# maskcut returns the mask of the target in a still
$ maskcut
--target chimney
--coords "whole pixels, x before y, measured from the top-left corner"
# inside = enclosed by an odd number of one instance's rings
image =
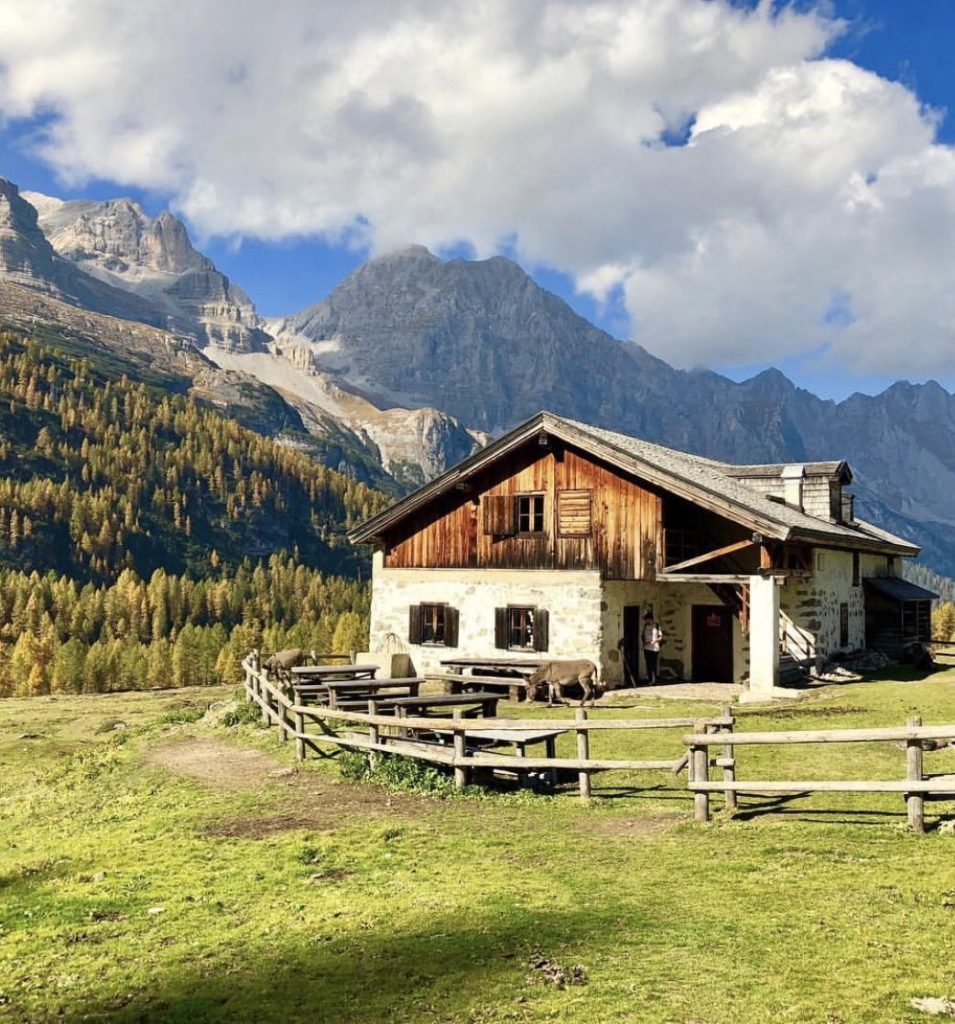
[[[843,493],[841,496],[841,521],[845,523],[850,523],[854,522],[854,495]]]
[[[803,511],[803,482],[805,475],[805,467],[801,464],[785,465],[781,475],[784,487],[784,501],[787,506]]]

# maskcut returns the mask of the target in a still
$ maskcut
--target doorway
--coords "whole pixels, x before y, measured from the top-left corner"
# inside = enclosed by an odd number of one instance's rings
[[[640,606],[623,606],[623,640],[621,648],[621,654],[623,665],[623,678],[625,687],[634,687],[639,685],[640,645]]]
[[[732,612],[724,606],[704,606],[694,605],[692,616],[692,655],[693,681],[733,683],[733,649]]]

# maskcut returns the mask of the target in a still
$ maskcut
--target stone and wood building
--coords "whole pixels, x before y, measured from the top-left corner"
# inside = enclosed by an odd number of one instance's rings
[[[905,642],[927,640],[931,593],[900,579],[902,558],[918,555],[919,547],[856,518],[848,488],[853,476],[845,461],[742,467],[702,458],[542,412],[353,531],[352,541],[374,545],[371,646],[397,636],[420,672],[437,671],[442,661],[456,657],[589,658],[611,686],[635,685],[645,674],[639,639],[648,614],[658,619],[666,637],[660,663],[664,679],[745,683],[754,694],[774,694],[788,666],[809,666],[837,654],[868,647],[897,653]]]

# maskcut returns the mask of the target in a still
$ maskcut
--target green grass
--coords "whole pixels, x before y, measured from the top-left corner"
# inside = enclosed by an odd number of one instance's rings
[[[229,727],[197,716],[222,690],[5,700],[0,707],[0,1020],[26,1021],[527,1022],[900,1022],[924,1019],[907,1005],[913,996],[955,996],[955,835],[908,835],[900,796],[826,794],[779,801],[742,797],[740,815],[695,826],[683,781],[656,774],[596,777],[594,805],[582,807],[571,787],[553,797],[508,794],[443,800],[396,794],[392,811],[375,810],[354,799],[364,784],[340,783],[335,761],[311,762],[293,775],[263,773],[260,784],[242,789],[208,785],[149,764],[156,750],[189,739],[217,740],[243,758],[258,750],[279,770],[293,765],[291,746],[245,720]],[[793,706],[741,710],[739,728],[794,729],[900,724],[916,710],[929,722],[955,721],[955,670],[920,681],[856,684],[815,692]],[[905,753],[890,744],[739,750],[739,777],[903,776]],[[595,755],[679,755],[678,732],[595,736]],[[596,713],[664,717],[712,714],[716,705],[638,699],[639,706]],[[583,964],[588,984],[559,990],[528,964],[537,954],[566,966]],[[345,811],[325,824],[296,817],[325,801]],[[955,755],[926,754],[927,771],[955,770]],[[953,803],[928,804],[930,820],[955,812]]]

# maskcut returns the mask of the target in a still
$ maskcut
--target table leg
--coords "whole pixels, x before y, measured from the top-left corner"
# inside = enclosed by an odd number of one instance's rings
[[[545,740],[545,749],[547,758],[552,759],[556,758],[556,737],[550,737]],[[557,771],[555,767],[548,770],[548,781],[552,787],[556,787],[557,783]]]
[[[526,758],[526,744],[522,742],[515,742],[515,756],[518,758]],[[527,772],[522,770],[518,772],[519,778],[519,787],[526,788],[530,786],[530,780]]]

